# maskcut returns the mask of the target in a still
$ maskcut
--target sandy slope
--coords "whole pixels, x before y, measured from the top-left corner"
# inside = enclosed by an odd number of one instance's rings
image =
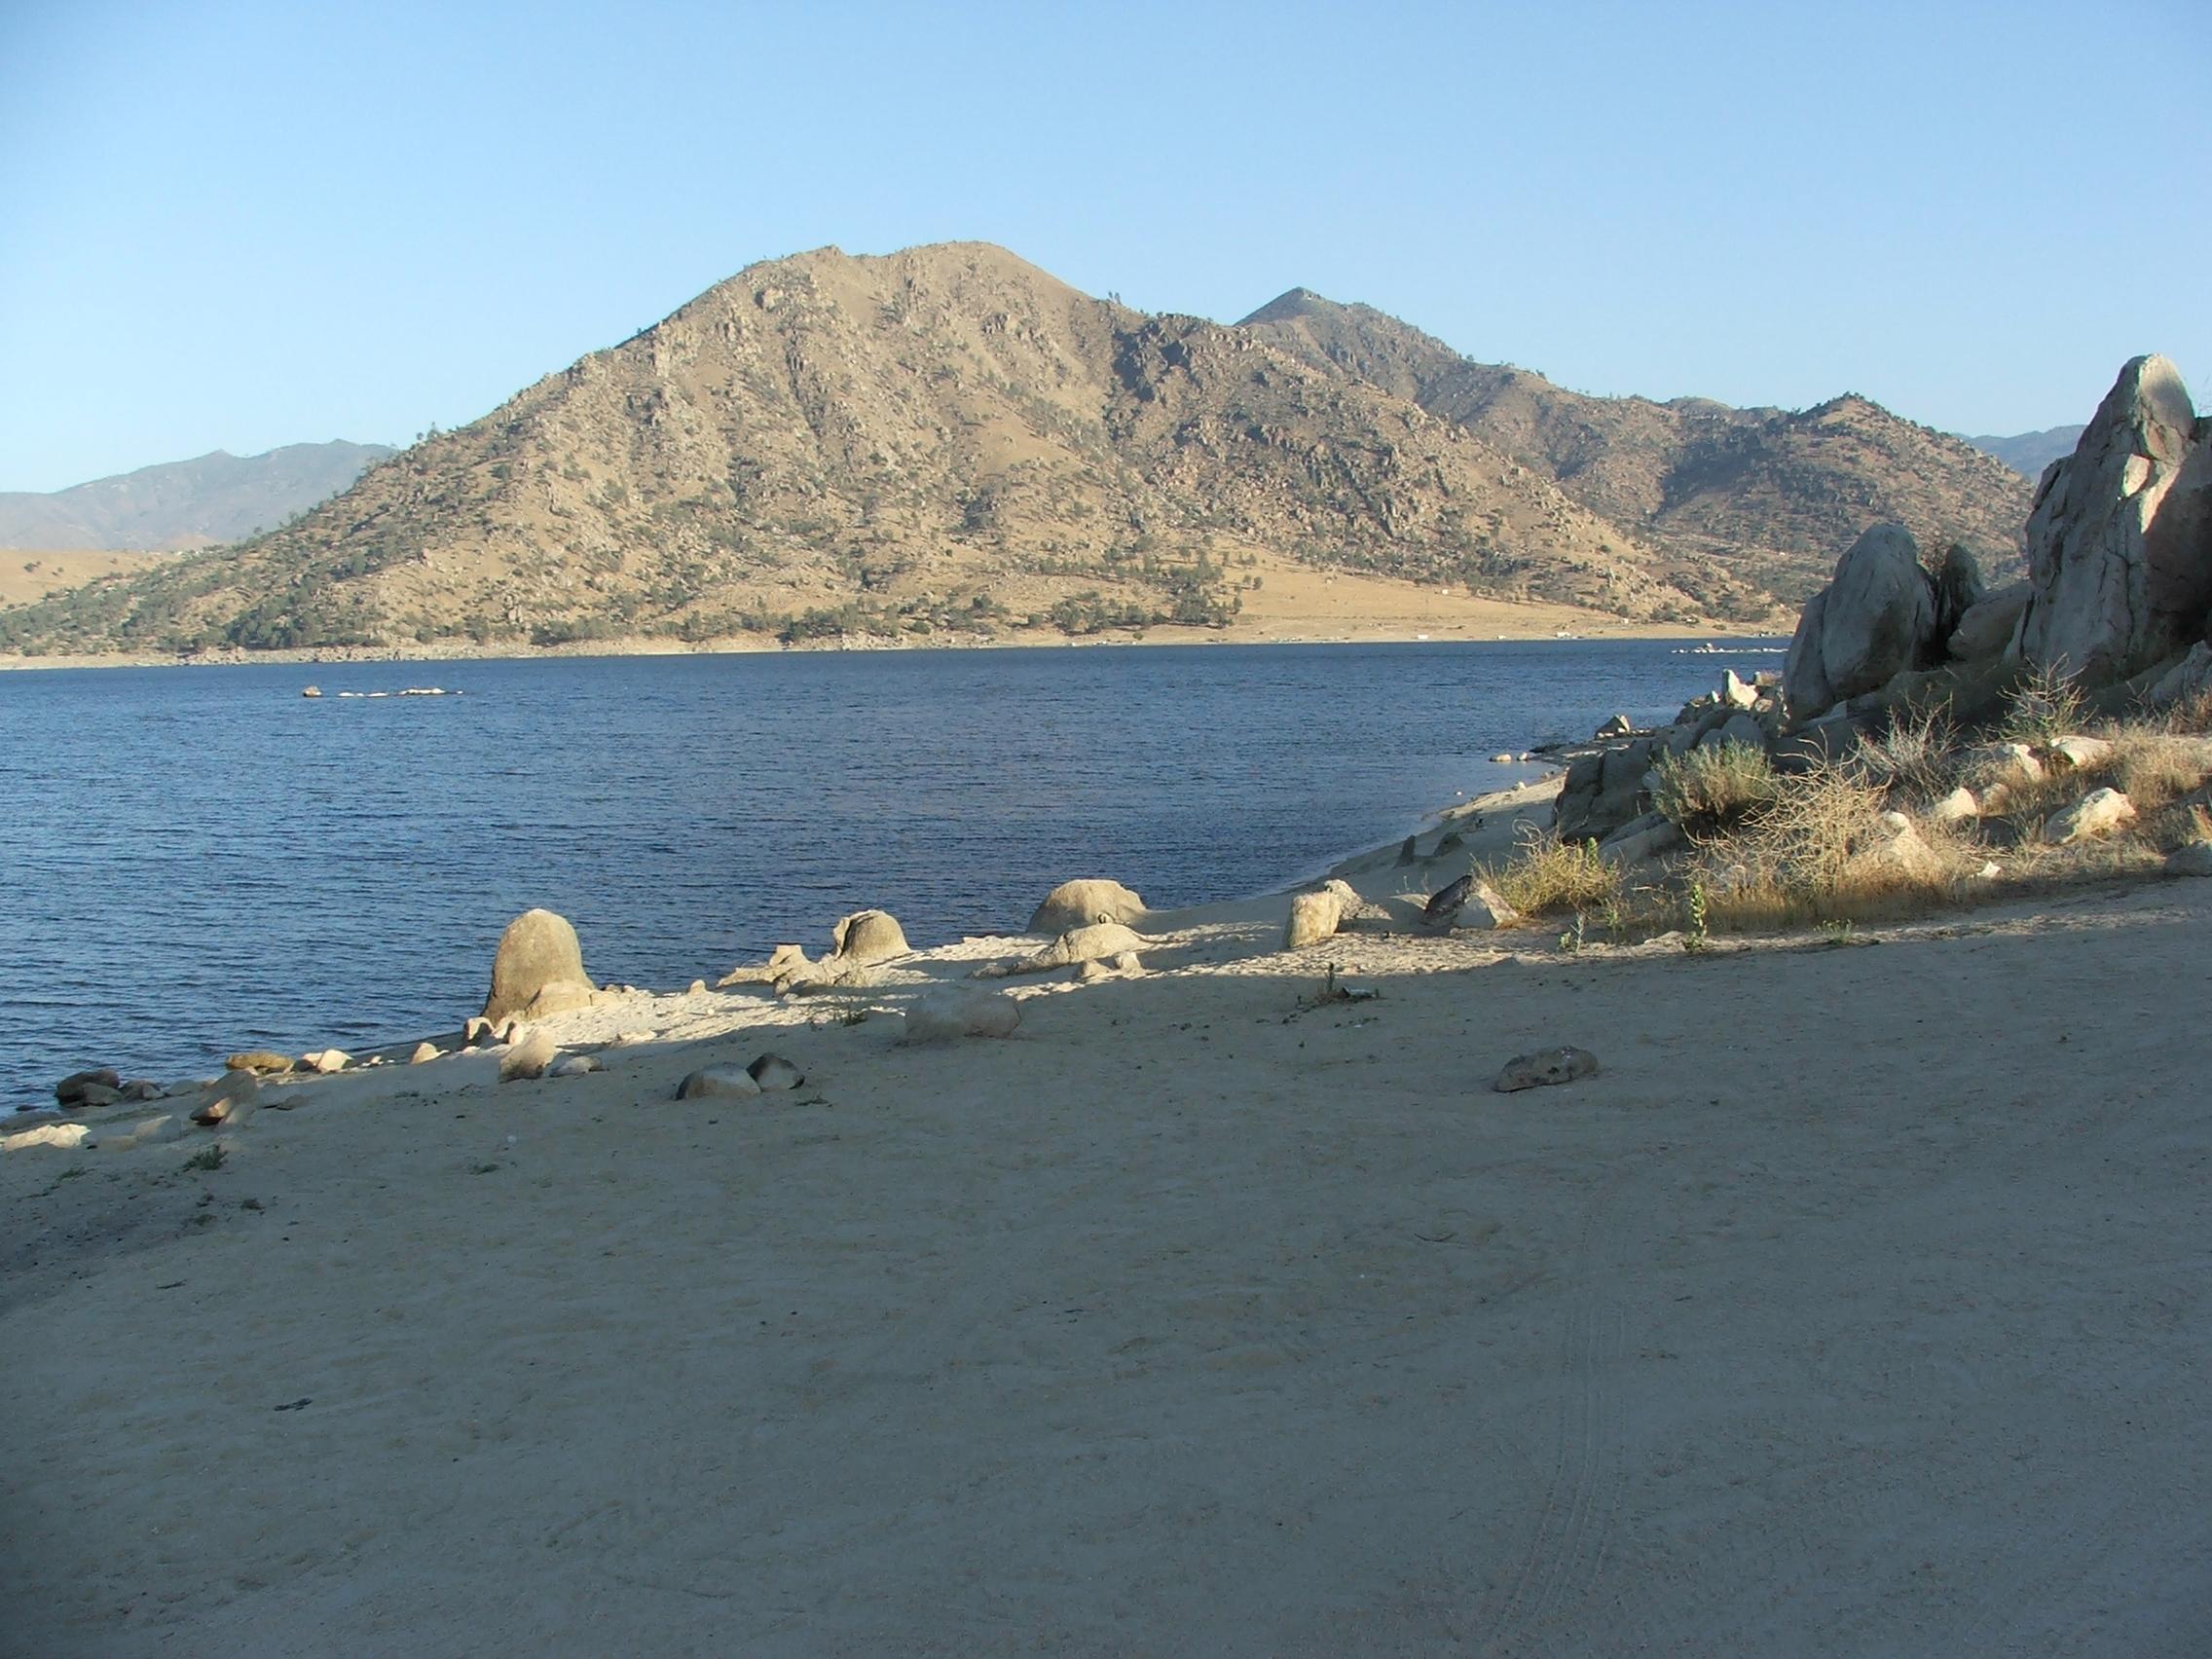
[[[215,1173],[179,1175],[186,1147],[0,1159],[14,1255],[0,1314],[11,1386],[0,1633],[18,1653],[830,1652],[2199,1653],[2212,1646],[2211,1443],[2203,1434],[2212,1146],[2194,1033],[2176,1014],[2211,977],[2212,883],[2165,883],[1820,947],[1557,952],[1547,936],[1350,937],[1293,958],[1271,951],[1280,901],[1160,920],[1153,973],[1089,986],[1023,984],[1023,1029],[1010,1042],[902,1050],[887,1014],[848,1026],[750,991],[644,999],[571,1017],[570,1036],[650,1028],[591,1080],[494,1085],[477,1057],[318,1081],[299,1111],[258,1114]],[[805,1066],[808,1086],[761,1103],[669,1101],[684,1070],[773,1047]],[[1511,1052],[1559,1041],[1595,1049],[1604,1072],[1573,1088],[1505,1097],[1487,1086]],[[875,1006],[1015,946],[982,940],[893,973]],[[1356,964],[1373,1002],[1312,1005],[1329,960]],[[1363,878],[1382,892],[1435,880],[1382,859]]]

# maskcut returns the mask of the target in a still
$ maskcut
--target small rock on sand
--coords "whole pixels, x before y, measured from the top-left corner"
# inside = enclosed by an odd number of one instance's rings
[[[410,1056],[410,1064],[424,1063],[440,1057],[442,1051],[432,1042],[426,1040],[418,1044]]]
[[[864,965],[886,961],[910,953],[911,948],[897,918],[881,909],[866,909],[844,916],[832,928],[833,954],[850,963]]]
[[[1011,1036],[1020,1025],[1019,1006],[1008,995],[958,986],[939,986],[918,997],[905,1013],[905,1025],[900,1041],[908,1044],[949,1041],[969,1037],[1003,1038]]]
[[[82,1146],[91,1132],[88,1125],[82,1123],[53,1123],[9,1134],[0,1134],[0,1151],[9,1153],[43,1148],[70,1149]]]
[[[795,1064],[772,1051],[758,1056],[745,1069],[762,1091],[796,1088],[804,1083],[804,1075]]]
[[[2052,816],[2043,827],[2042,840],[2054,845],[2075,844],[2104,835],[2134,821],[2137,812],[2127,794],[2110,788],[2099,788],[2074,805]]]
[[[322,1075],[332,1074],[346,1069],[351,1062],[351,1056],[340,1050],[329,1049],[302,1055],[300,1062],[302,1068]]]
[[[1343,915],[1341,902],[1333,892],[1298,893],[1291,898],[1282,945],[1286,949],[1300,949],[1330,939],[1337,933]]]
[[[80,1104],[84,1101],[86,1088],[96,1086],[108,1089],[119,1089],[123,1081],[119,1073],[107,1067],[76,1072],[57,1083],[54,1093],[58,1104],[66,1107]]]
[[[542,1075],[549,1078],[568,1078],[584,1076],[601,1070],[602,1066],[595,1057],[585,1054],[564,1054],[546,1067]]]
[[[225,1059],[226,1068],[231,1071],[269,1075],[282,1074],[294,1070],[294,1062],[291,1056],[266,1051],[251,1051],[232,1054]]]
[[[2187,876],[2212,876],[2212,842],[2198,841],[2183,845],[2169,854],[2165,862],[2165,869],[2171,874]]]
[[[1493,1088],[1498,1092],[1510,1092],[1539,1087],[1564,1085],[1596,1075],[1599,1070],[1598,1058],[1588,1051],[1572,1047],[1559,1047],[1518,1055],[1507,1062],[1498,1075]]]
[[[499,1082],[539,1078],[561,1055],[561,1047],[550,1035],[541,1031],[534,1031],[514,1046],[499,1060]]]
[[[687,1075],[679,1086],[676,1097],[680,1100],[725,1097],[756,1097],[761,1089],[747,1070],[733,1065],[720,1065],[696,1070]]]

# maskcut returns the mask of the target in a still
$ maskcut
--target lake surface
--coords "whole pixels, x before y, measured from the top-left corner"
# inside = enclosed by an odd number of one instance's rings
[[[873,904],[894,910],[917,946],[1020,928],[1043,894],[1072,875],[1120,878],[1160,908],[1248,895],[1306,878],[1349,852],[1404,835],[1438,806],[1533,775],[1486,757],[1589,732],[1608,714],[1664,719],[1721,673],[1780,665],[1769,649],[1696,655],[1675,642],[1567,642],[1287,647],[1211,645],[0,672],[0,1101],[28,1103],[80,1065],[166,1079],[207,1070],[240,1047],[355,1047],[453,1029],[481,1006],[497,937],[516,912],[542,903],[576,923],[593,977],[675,989],[793,939],[821,949],[837,915]],[[431,683],[460,696],[344,697]]]

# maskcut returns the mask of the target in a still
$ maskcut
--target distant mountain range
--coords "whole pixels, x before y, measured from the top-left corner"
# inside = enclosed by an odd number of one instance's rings
[[[2009,436],[1975,436],[1967,438],[1967,442],[1992,456],[2031,480],[2038,479],[2050,462],[2072,454],[2084,429],[2081,424]]]
[[[159,464],[48,493],[0,493],[0,549],[172,550],[217,546],[276,528],[352,484],[368,466],[395,453],[390,447],[341,442],[291,445],[244,459],[219,451],[189,461]]]
[[[29,650],[473,642],[545,645],[603,637],[964,633],[1029,626],[1071,633],[1169,620],[1229,626],[1271,560],[1512,599],[1567,602],[1631,619],[1736,626],[1784,624],[1868,522],[1900,519],[1931,548],[1963,539],[1998,568],[2015,560],[2029,487],[1992,457],[1849,394],[1802,412],[1578,396],[1524,370],[1473,362],[1394,317],[1295,289],[1233,326],[1088,297],[997,246],[959,242],[862,258],[828,249],[751,266],[640,334],[537,382],[484,418],[388,458],[300,521],[231,548],[0,613],[0,647]]]

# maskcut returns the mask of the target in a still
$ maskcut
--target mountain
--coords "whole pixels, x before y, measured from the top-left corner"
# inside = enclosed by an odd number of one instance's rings
[[[2050,462],[2072,455],[2084,429],[2081,424],[2009,436],[1975,436],[1965,439],[1967,443],[1992,456],[2031,480],[2038,479]]]
[[[1929,541],[1958,534],[2009,552],[2027,504],[2024,485],[1991,460],[1854,399],[1800,415],[1575,397],[1517,370],[1484,368],[1384,314],[1296,291],[1238,325],[1138,313],[1081,293],[998,247],[960,242],[867,258],[826,249],[752,266],[637,336],[543,379],[482,419],[387,459],[303,519],[237,548],[0,614],[0,647],[26,649],[424,643],[444,639],[547,644],[610,637],[918,633],[1028,624],[1071,632],[1163,620],[1228,624],[1269,561],[1583,606],[1637,619],[1782,621],[1868,520],[1894,507]]]
[[[1555,481],[1567,497],[1662,552],[1658,574],[1717,604],[1746,586],[1795,601],[1823,583],[1837,554],[1873,521],[1901,521],[1927,547],[1964,540],[2000,571],[2014,567],[2030,496],[2018,480],[1961,439],[1901,420],[1862,397],[1847,394],[1802,412],[1735,408],[1695,397],[1667,401],[1576,394],[1517,367],[1478,363],[1385,313],[1294,289],[1244,319],[1238,327],[1310,364],[1380,386],[1453,423],[1515,461]]]
[[[0,549],[167,550],[204,547],[233,541],[278,525],[347,488],[371,464],[394,453],[388,446],[337,442],[284,446],[258,456],[240,458],[219,451],[189,461],[154,465],[50,493],[0,493]]]

